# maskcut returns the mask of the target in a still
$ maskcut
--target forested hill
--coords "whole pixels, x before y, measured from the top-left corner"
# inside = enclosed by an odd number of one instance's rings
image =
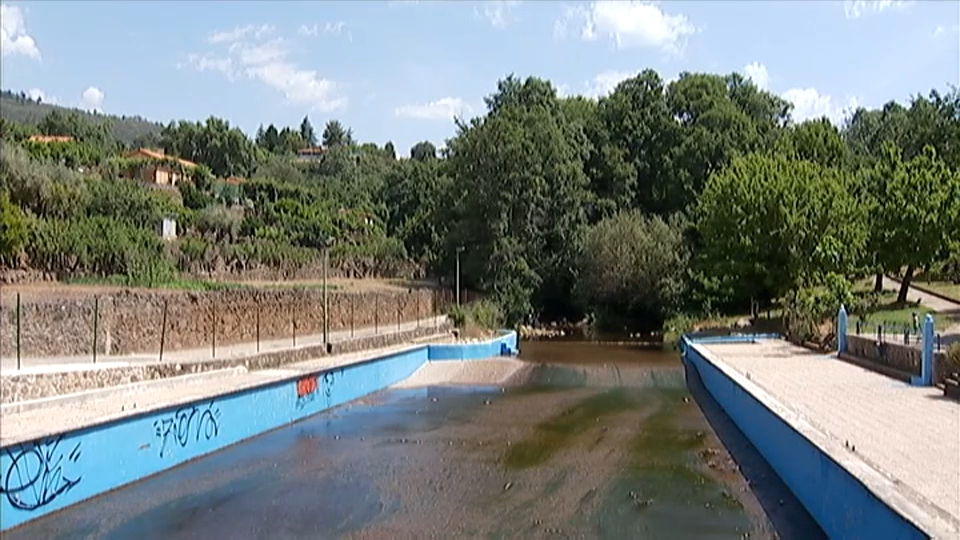
[[[40,100],[33,100],[24,93],[15,93],[9,90],[3,90],[0,94],[0,118],[20,124],[31,125],[38,125],[47,114],[57,109],[77,111],[84,116],[87,121],[98,123],[107,123],[112,137],[127,146],[135,146],[133,142],[148,142],[157,140],[163,126],[159,123],[150,121],[138,116],[129,117],[100,114],[41,102]]]

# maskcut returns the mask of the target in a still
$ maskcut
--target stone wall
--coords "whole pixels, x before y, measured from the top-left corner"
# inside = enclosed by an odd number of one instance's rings
[[[21,358],[92,354],[95,323],[98,355],[159,352],[164,308],[166,313],[165,351],[210,347],[215,338],[217,346],[256,341],[258,334],[261,341],[322,333],[324,316],[321,289],[239,289],[213,292],[159,291],[140,292],[126,291],[118,293],[48,301],[22,302],[20,318]],[[329,292],[329,330],[333,331],[368,327],[395,328],[398,322],[412,321],[443,313],[450,292],[428,289],[413,289],[399,292]],[[4,302],[0,309],[0,356],[7,357],[16,355],[16,318],[14,302]]]
[[[847,335],[847,354],[909,375],[919,376],[921,371],[921,349],[917,346],[886,342],[878,342],[875,338],[861,336]],[[942,382],[947,374],[946,353],[935,351],[933,380],[935,384]]]

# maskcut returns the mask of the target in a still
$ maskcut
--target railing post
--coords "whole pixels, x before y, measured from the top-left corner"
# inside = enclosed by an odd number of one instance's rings
[[[256,332],[256,349],[259,354],[260,351],[260,337],[261,329],[260,325],[261,307],[262,302],[261,293],[258,292],[256,296],[256,314],[255,318]]]
[[[162,363],[164,350],[167,321],[168,303],[167,299],[164,299],[162,314],[161,331],[159,354],[158,362]]]
[[[20,370],[22,366],[21,365],[21,296],[19,292],[17,292],[16,297],[16,347],[17,369]]]
[[[848,315],[844,305],[841,304],[838,315],[837,324],[837,334],[838,354],[847,352],[847,339]]]
[[[212,358],[216,358],[216,341],[217,319],[217,297],[214,297],[212,304],[212,339],[211,344]]]
[[[99,305],[99,296],[94,296],[94,306],[93,329],[93,362],[95,365],[97,358],[97,341],[98,327]]]
[[[911,384],[919,386],[931,386],[933,383],[933,359],[934,323],[932,315],[927,314],[924,319],[922,329],[921,368],[921,372],[919,377],[915,376],[911,379]]]
[[[374,321],[375,335],[379,333],[378,329],[379,321],[379,293],[374,293],[375,302]]]

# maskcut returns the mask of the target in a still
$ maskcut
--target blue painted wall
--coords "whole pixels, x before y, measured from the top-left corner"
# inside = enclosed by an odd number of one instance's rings
[[[516,351],[517,335],[513,332],[505,332],[490,342],[459,345],[427,345],[361,362],[177,407],[130,417],[111,423],[0,449],[0,531],[6,530],[65,507],[270,430],[345,403],[394,384],[408,377],[429,359],[477,359],[497,356],[506,350]]]
[[[697,370],[705,387],[797,497],[830,538],[871,539],[905,539],[928,538],[928,536],[870,492],[862,483],[738,384],[727,376],[689,345],[698,341],[684,336],[681,346],[683,360]],[[721,341],[711,337],[710,342]]]

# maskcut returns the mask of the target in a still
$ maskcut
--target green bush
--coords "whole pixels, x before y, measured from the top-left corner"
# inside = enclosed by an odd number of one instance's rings
[[[950,370],[956,372],[960,372],[960,343],[954,343],[948,348],[946,356],[947,362]]]
[[[488,330],[495,330],[503,327],[505,318],[502,310],[499,305],[488,300],[481,300],[470,304],[458,306],[454,305],[450,307],[447,314],[456,328],[465,328],[469,326],[473,326]]]

